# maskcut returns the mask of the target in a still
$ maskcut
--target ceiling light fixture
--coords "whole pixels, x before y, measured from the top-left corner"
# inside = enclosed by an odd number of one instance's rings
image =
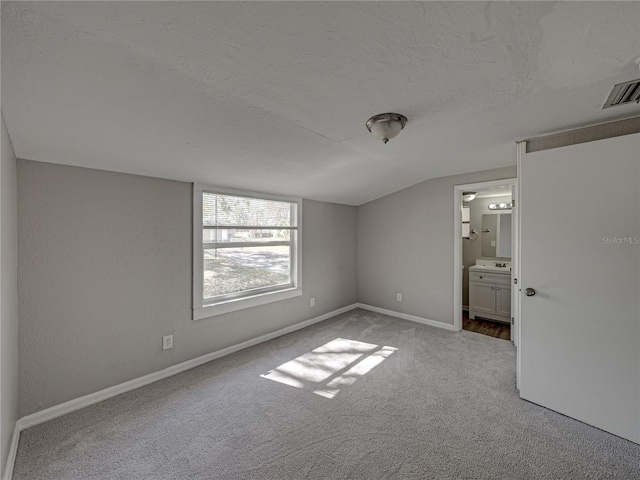
[[[511,203],[506,203],[502,202],[504,203],[497,203],[499,204],[492,203],[487,206],[491,210],[500,210],[509,209],[513,208]]]
[[[475,199],[477,195],[477,192],[463,192],[462,196],[462,200],[465,202],[469,202]]]
[[[405,116],[395,113],[385,113],[376,115],[367,120],[366,125],[367,128],[374,136],[382,141],[386,144],[389,140],[397,136],[407,123],[407,119]]]

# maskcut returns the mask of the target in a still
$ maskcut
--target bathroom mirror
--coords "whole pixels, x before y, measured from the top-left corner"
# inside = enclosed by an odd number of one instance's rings
[[[500,213],[498,214],[482,214],[482,221],[481,252],[483,257],[511,258],[511,213]]]

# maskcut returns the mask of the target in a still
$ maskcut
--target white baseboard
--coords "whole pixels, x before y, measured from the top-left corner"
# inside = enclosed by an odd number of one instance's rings
[[[14,429],[12,438],[8,454],[7,460],[2,478],[4,480],[11,480],[12,475],[16,457],[18,445],[20,434],[21,428],[20,430],[19,426],[17,421]]]
[[[448,324],[441,322],[416,316],[393,311],[360,303],[359,302],[356,306],[363,309],[395,317],[414,322],[447,330],[456,332],[459,331],[454,325]]]
[[[347,306],[259,337],[180,363],[159,371],[86,395],[20,418],[16,423],[3,480],[11,480],[18,445],[19,437],[21,431],[44,422],[97,403],[196,367],[222,357],[307,327],[335,316],[357,308],[359,304],[352,304]]]

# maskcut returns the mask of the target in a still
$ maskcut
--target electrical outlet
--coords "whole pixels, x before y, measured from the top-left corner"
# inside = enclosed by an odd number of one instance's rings
[[[397,292],[396,297],[397,302],[402,302],[402,293],[398,293]]]
[[[173,335],[166,335],[168,336],[163,336],[162,350],[166,350],[174,348],[173,347]]]
[[[315,297],[312,297],[310,300],[310,307],[314,307],[315,305]]]

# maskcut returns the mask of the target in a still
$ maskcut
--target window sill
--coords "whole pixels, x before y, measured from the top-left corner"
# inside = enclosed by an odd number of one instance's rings
[[[292,288],[290,289],[260,294],[255,296],[225,301],[220,303],[205,306],[193,309],[193,320],[199,320],[244,309],[262,305],[295,297],[302,295],[302,288]]]

